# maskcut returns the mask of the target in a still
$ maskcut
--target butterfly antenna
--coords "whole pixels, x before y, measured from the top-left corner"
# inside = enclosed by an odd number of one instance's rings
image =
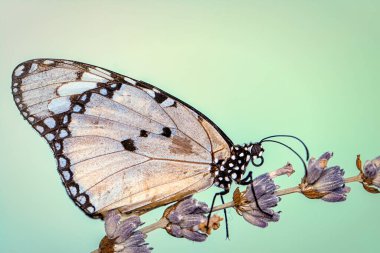
[[[302,161],[304,168],[305,173],[305,177],[307,177],[307,168],[306,164],[304,160],[298,153],[299,152],[297,152],[289,146],[281,142],[275,140],[271,140],[265,139],[267,140],[262,140],[261,143],[268,142],[276,143],[281,145],[284,146],[290,150]]]
[[[269,136],[263,139],[262,140],[262,141],[272,138],[281,137],[292,138],[296,140],[302,144],[305,150],[306,154],[306,161],[309,160],[309,150],[305,143],[299,138],[295,136],[291,135],[271,135],[273,136]]]

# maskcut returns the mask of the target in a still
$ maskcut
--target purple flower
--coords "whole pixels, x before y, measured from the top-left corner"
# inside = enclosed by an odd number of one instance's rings
[[[242,215],[244,219],[253,225],[258,226],[264,228],[268,226],[268,222],[275,222],[279,220],[279,213],[271,209],[277,205],[280,199],[274,193],[277,188],[268,172],[254,179],[252,185],[254,189],[258,204],[260,206],[261,210],[258,207],[253,194],[252,189],[250,185],[248,185],[245,191],[241,193],[238,188],[235,190],[234,195],[235,208],[239,215]],[[263,210],[264,212],[260,211]]]
[[[325,201],[331,202],[335,202],[344,201],[346,198],[346,194],[350,191],[349,187],[345,186],[344,181],[344,170],[337,166],[327,168],[327,164],[329,160],[334,154],[327,152],[317,159],[313,158],[310,159],[307,169],[307,175],[303,179],[302,183],[299,185],[302,193],[307,197],[311,199],[321,199]]]
[[[267,227],[269,222],[276,222],[280,219],[279,212],[275,212],[272,208],[276,206],[281,199],[274,193],[279,187],[275,185],[273,179],[279,176],[285,175],[285,174],[289,176],[294,173],[294,169],[290,163],[287,163],[286,165],[272,172],[261,175],[255,178],[252,183],[257,201],[257,204],[253,194],[251,185],[248,185],[244,192],[240,192],[239,187],[235,190],[233,199],[234,199],[235,208],[238,214],[243,216],[244,219],[253,225],[264,228]]]
[[[121,215],[118,211],[114,210],[107,213],[105,220],[105,229],[107,237],[103,239],[100,246],[101,252],[129,253],[148,253],[152,250],[145,241],[146,237],[146,234],[136,230],[139,226],[143,224],[140,220],[139,216],[131,216],[124,220],[121,220]]]
[[[366,161],[364,165],[364,170],[362,174],[363,185],[366,190],[372,193],[379,193],[380,185],[380,156],[372,160]],[[371,186],[375,186],[376,187],[371,187]]]
[[[192,198],[188,198],[168,208],[165,212],[164,216],[168,219],[169,223],[166,227],[167,232],[174,237],[183,238],[193,241],[201,242],[206,240],[208,235],[211,231],[211,228],[215,229],[219,228],[219,223],[222,219],[218,216],[214,216],[210,219],[209,228],[207,228],[207,218],[204,214],[209,212],[209,209],[206,203],[200,202]]]

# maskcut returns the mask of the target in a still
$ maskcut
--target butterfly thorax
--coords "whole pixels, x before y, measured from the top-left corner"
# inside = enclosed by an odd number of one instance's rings
[[[215,172],[215,179],[214,184],[220,188],[229,189],[231,185],[232,181],[239,183],[243,177],[245,173],[246,168],[251,158],[251,154],[252,144],[246,145],[245,146],[235,145],[231,148],[231,153],[230,157],[224,160],[217,161],[216,166],[217,170]]]

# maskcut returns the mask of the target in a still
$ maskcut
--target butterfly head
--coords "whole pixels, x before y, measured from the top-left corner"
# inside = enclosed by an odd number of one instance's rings
[[[250,144],[248,149],[250,150],[251,164],[252,162],[253,166],[257,167],[261,166],[264,162],[263,154],[264,150],[261,143],[252,143],[254,144]]]

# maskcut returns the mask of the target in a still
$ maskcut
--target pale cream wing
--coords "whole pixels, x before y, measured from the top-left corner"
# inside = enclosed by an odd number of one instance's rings
[[[54,151],[58,164],[58,168],[69,195],[87,214],[94,217],[108,210],[118,208],[126,212],[153,208],[179,199],[205,189],[214,183],[210,172],[213,159],[227,157],[232,142],[206,118],[194,109],[166,93],[148,84],[91,65],[63,60],[40,59],[23,63],[15,69],[13,77],[13,91],[16,103],[23,115],[43,137],[48,140]]]

